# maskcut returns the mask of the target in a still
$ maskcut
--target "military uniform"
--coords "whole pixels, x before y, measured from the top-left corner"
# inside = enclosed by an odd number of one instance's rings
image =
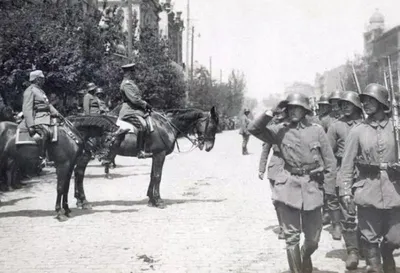
[[[393,255],[393,250],[400,247],[400,183],[400,174],[396,169],[390,168],[390,163],[396,162],[395,143],[392,121],[387,117],[380,121],[375,120],[370,117],[351,130],[347,138],[340,175],[342,181],[340,185],[340,196],[354,196],[354,201],[358,209],[358,223],[362,238],[366,243],[366,259],[370,266],[369,272],[382,272],[380,258],[382,254],[385,273],[396,273]],[[377,100],[389,109],[387,101],[389,92],[382,86],[377,84],[369,84],[361,97],[370,96]],[[354,181],[354,172],[357,167],[359,174]],[[381,249],[379,251],[379,244],[382,238]]]
[[[153,155],[144,151],[145,145],[146,126],[143,126],[138,117],[139,116],[145,118],[149,114],[146,112],[152,109],[151,105],[142,99],[142,95],[139,89],[132,79],[130,79],[125,76],[121,84],[120,89],[124,102],[122,105],[119,115],[119,119],[125,120],[136,126],[139,130],[137,137],[137,144],[139,152],[138,154],[138,158],[145,158]],[[131,64],[121,67],[126,70],[124,71],[128,71],[135,68],[135,64]]]
[[[49,126],[53,126],[52,120],[51,116],[61,116],[58,112],[50,103],[45,93],[38,85],[33,83],[24,91],[23,97],[23,101],[22,110],[25,120],[25,124],[28,129],[31,136],[33,136],[36,131],[41,137],[41,139],[37,140],[39,146],[40,152],[40,156],[42,160],[42,165],[45,166],[46,150],[46,145],[49,140],[50,136],[50,130]],[[43,71],[38,70],[31,72],[30,77],[31,82],[35,80],[40,77],[44,78]]]
[[[98,98],[92,94],[88,93],[84,96],[83,102],[84,114],[87,115],[96,115],[100,114],[100,107]]]
[[[245,109],[244,112],[243,116],[241,118],[241,127],[239,131],[239,134],[241,134],[243,139],[242,144],[242,153],[243,155],[247,155],[248,153],[247,146],[250,136],[250,132],[249,134],[248,128],[250,121],[250,120],[246,114],[247,113],[249,113],[249,111]]]
[[[317,249],[322,227],[322,215],[323,195],[322,184],[328,194],[335,194],[336,161],[323,128],[319,125],[311,123],[305,118],[296,124],[290,123],[266,126],[270,119],[267,115],[263,115],[249,125],[249,132],[261,140],[271,144],[276,144],[279,148],[287,175],[276,176],[274,191],[286,239],[288,259],[292,272],[312,273],[311,255]],[[302,258],[298,257],[301,229],[305,235],[305,240],[301,252]],[[287,101],[296,100],[296,97],[289,96]],[[301,95],[300,99],[308,102],[305,96]],[[325,172],[325,178],[320,176]],[[308,105],[307,110],[311,111]]]
[[[273,152],[269,162],[268,167],[267,177],[270,183],[271,191],[271,199],[272,197],[274,207],[276,211],[279,227],[280,228],[279,233],[279,239],[285,239],[282,227],[281,218],[278,212],[277,203],[276,197],[274,189],[275,181],[278,180],[282,180],[281,177],[285,175],[288,176],[287,172],[284,168],[284,161],[281,156],[279,149],[277,145],[272,145],[266,142],[262,144],[262,151],[259,164],[259,173],[265,173],[269,155],[272,148]],[[276,125],[280,122],[272,120]]]

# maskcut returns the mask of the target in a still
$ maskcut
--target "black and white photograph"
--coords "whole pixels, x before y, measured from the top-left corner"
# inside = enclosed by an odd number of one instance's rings
[[[363,273],[400,273],[400,0],[4,0],[0,0],[0,273]]]

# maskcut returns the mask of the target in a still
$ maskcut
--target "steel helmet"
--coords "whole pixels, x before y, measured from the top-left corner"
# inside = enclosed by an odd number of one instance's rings
[[[92,82],[90,83],[88,83],[87,86],[87,91],[93,91],[98,87]]]
[[[333,92],[332,92],[330,96],[329,97],[329,101],[331,104],[331,100],[336,99],[336,100],[340,100],[341,96],[341,91],[337,90]]]
[[[327,105],[331,104],[329,102],[329,96],[327,95],[322,95],[319,100],[318,103],[319,104],[323,104]]]
[[[389,103],[389,94],[387,89],[383,86],[379,84],[375,83],[370,83],[372,84],[367,85],[364,91],[360,96],[361,102],[367,96],[372,97],[385,106],[386,110],[390,110]]]
[[[95,94],[97,95],[98,94],[104,94],[104,92],[102,88],[98,87],[96,90]]]
[[[300,106],[307,110],[308,112],[312,112],[311,108],[310,107],[309,98],[306,96],[300,93],[291,93],[293,94],[289,94],[287,98],[286,97],[287,105],[293,105]]]
[[[277,106],[273,109],[273,113],[276,114],[277,114],[281,113],[285,111],[287,106],[287,101],[285,100],[283,100],[279,102]]]
[[[341,93],[340,101],[346,101],[351,103],[357,107],[361,109],[362,109],[362,104],[361,106],[360,98],[357,92],[351,91],[345,91]]]

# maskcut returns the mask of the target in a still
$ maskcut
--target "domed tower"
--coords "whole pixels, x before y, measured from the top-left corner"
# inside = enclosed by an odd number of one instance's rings
[[[364,34],[364,54],[368,56],[372,55],[373,51],[373,41],[383,34],[384,30],[384,17],[382,13],[381,13],[377,8],[371,17],[370,17],[369,21],[369,25],[368,25],[365,33]]]

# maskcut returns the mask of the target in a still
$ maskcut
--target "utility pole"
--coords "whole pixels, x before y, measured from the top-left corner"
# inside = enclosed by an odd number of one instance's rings
[[[212,87],[212,56],[210,56],[209,59],[209,65],[210,77],[210,81]]]
[[[187,0],[187,16],[186,33],[187,37],[186,38],[186,72],[188,76],[189,74],[189,53],[190,35],[190,0]]]
[[[190,73],[191,85],[193,81],[193,77],[194,71],[193,72],[194,67],[193,63],[194,55],[194,30],[195,32],[194,27],[193,25],[192,30],[192,34],[191,51],[191,71]]]
[[[130,60],[130,61],[134,60],[131,58],[133,57],[132,54],[133,49],[132,48],[132,41],[133,37],[132,32],[133,21],[132,6],[132,0],[127,0],[128,16],[127,24],[128,36],[128,57]]]

